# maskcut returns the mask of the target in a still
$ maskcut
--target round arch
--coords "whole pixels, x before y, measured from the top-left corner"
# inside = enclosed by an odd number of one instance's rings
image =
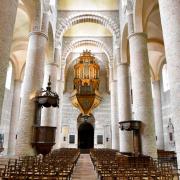
[[[83,117],[81,113],[78,117],[77,121],[78,135],[78,148],[80,148],[82,152],[82,150],[88,150],[94,147],[94,128],[95,120],[93,114],[92,116],[92,113],[90,117]]]
[[[88,116],[86,120],[86,121],[92,125],[94,128],[95,126],[95,119],[93,115],[94,114],[90,114],[89,118]],[[80,113],[77,119],[77,127],[78,129],[83,122],[84,122],[84,118],[82,114],[83,113]]]
[[[70,52],[72,52],[73,49],[86,45],[96,46],[97,47],[103,49],[103,50],[107,57],[110,63],[111,60],[112,62],[113,57],[112,50],[107,48],[104,44],[103,42],[95,40],[79,40],[81,41],[77,40],[79,41],[74,41],[69,44],[65,49],[62,56],[62,63],[66,64],[65,63],[66,59],[68,56]]]
[[[64,32],[72,26],[76,24],[82,23],[84,22],[88,22],[100,24],[102,25],[110,31],[115,39],[117,40],[119,38],[119,34],[120,30],[119,29],[119,25],[114,22],[106,17],[98,14],[96,13],[92,14],[82,13],[65,19],[59,19],[57,30],[57,35],[59,38],[57,39],[59,39],[63,36]]]

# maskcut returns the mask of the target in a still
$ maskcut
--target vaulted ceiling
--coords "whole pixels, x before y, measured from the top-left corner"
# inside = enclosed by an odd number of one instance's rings
[[[143,6],[138,10],[142,12],[142,25],[143,29],[148,35],[148,41],[149,55],[151,67],[155,78],[159,76],[159,69],[162,59],[164,55],[164,49],[162,32],[159,12],[158,1],[156,0],[143,0]],[[11,49],[11,59],[14,65],[17,78],[19,78],[25,63],[27,47],[28,43],[28,36],[32,20],[33,8],[33,0],[20,0],[16,20],[14,32],[13,41]],[[86,11],[109,11],[118,10],[119,5],[117,0],[57,0],[57,5],[59,10],[64,11],[74,11],[80,12],[81,10]],[[95,37],[93,38],[102,37],[112,37],[112,33],[105,27],[95,22],[81,22],[77,24],[72,26],[64,32],[64,37],[76,38],[80,37],[85,39],[89,37]],[[75,53],[82,51],[84,49],[89,49],[93,52],[102,53],[102,49],[98,47],[84,44],[84,45],[74,48]],[[55,0],[50,0],[51,4],[55,3]]]

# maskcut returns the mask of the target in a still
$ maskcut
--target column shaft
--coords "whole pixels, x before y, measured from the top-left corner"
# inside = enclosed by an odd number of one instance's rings
[[[8,66],[9,62],[10,54],[10,50],[13,34],[14,27],[17,9],[18,4],[18,0],[1,0],[0,17],[0,59],[0,101],[0,120],[1,122],[1,118],[3,102],[5,90],[5,86],[7,71]]]
[[[155,129],[153,113],[153,106],[152,99],[151,86],[150,77],[149,62],[147,44],[147,37],[145,33],[134,33],[129,36],[130,53],[131,63],[131,73],[132,81],[133,99],[134,113],[135,120],[139,120],[142,121],[141,135],[142,145],[142,153],[146,155],[151,155],[149,156],[156,157],[157,155],[156,143],[155,134]]]
[[[153,81],[153,87],[154,97],[153,101],[154,107],[154,113],[155,125],[156,135],[157,141],[156,139],[157,148],[163,150],[164,148],[164,135],[163,128],[162,113],[161,106],[162,108],[161,101],[160,85],[160,81],[158,79],[157,81]]]
[[[50,78],[51,80],[51,87],[52,91],[56,91],[57,75],[58,65],[54,63],[49,63],[51,64],[47,64],[45,70],[44,87],[46,87],[48,82],[49,76],[52,78]],[[55,117],[56,108],[52,107],[47,108],[43,107],[41,113],[41,125],[44,126],[54,126],[54,127],[56,126],[56,122]]]
[[[112,149],[116,149],[119,150],[119,127],[118,120],[119,122],[118,111],[118,107],[117,90],[117,82],[116,80],[112,80],[111,83],[111,120],[112,136]]]
[[[57,149],[61,147],[62,138],[61,134],[63,133],[61,132],[62,126],[62,111],[63,97],[64,85],[64,81],[62,80],[58,80],[57,83],[57,90],[60,100],[60,105],[58,109],[56,109],[55,120],[56,118],[56,128],[57,126],[56,133],[55,143],[56,142],[54,149],[55,148]]]
[[[30,155],[34,154],[34,152],[31,145],[32,131],[32,127],[34,123],[35,107],[34,97],[35,97],[37,92],[41,89],[43,80],[44,65],[45,53],[46,44],[47,40],[47,36],[44,33],[40,32],[34,32],[30,34],[28,48],[27,53],[27,57],[24,77],[22,91],[23,89],[23,94],[21,104],[19,122],[20,127],[18,129],[16,148],[16,154],[19,155]]]
[[[10,155],[14,155],[15,153],[16,137],[17,130],[18,124],[19,115],[20,105],[20,100],[21,86],[22,82],[19,80],[15,80],[14,83],[14,87],[13,100],[11,116],[10,126],[8,148],[8,154]]]
[[[180,1],[176,0],[174,1],[170,0],[162,1],[164,0],[159,0],[160,13],[163,32],[164,42],[165,46],[166,58],[168,71],[170,86],[171,107],[172,113],[172,119],[174,126],[174,133],[175,137],[176,149],[178,165],[180,168],[180,143],[179,139],[180,135],[180,127],[179,123],[180,111],[180,59],[180,10],[179,12],[180,6]]]
[[[118,112],[119,110],[119,122],[131,120],[131,109],[130,96],[129,77],[129,65],[127,64],[119,64],[118,67],[117,71],[118,83],[118,96],[119,102],[118,100],[119,107]],[[132,133],[127,131],[121,131],[120,129],[120,151],[123,152],[133,152],[133,144],[132,139],[133,141]]]

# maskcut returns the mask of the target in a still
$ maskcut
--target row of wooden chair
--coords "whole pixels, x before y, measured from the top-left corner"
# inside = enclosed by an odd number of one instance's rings
[[[173,180],[175,173],[174,175],[174,170],[172,164],[167,162],[166,163],[162,163],[158,161],[158,159],[155,160],[148,156],[137,156],[139,157],[127,156],[123,155],[113,150],[107,149],[94,149],[90,151],[91,159],[98,174],[99,179],[104,180]]]
[[[157,149],[158,160],[162,162],[163,163],[168,162],[172,164],[173,167],[177,169],[178,168],[177,163],[177,157],[175,152],[173,151],[158,150]]]
[[[70,179],[75,165],[79,157],[80,153],[78,149],[67,149],[63,148],[65,149],[61,149],[53,151],[49,154],[45,156],[40,155],[36,156],[26,156],[20,157],[17,159],[10,159],[7,165],[5,165],[3,169],[1,171],[0,177],[2,177],[2,179],[11,179],[15,180],[28,179],[38,179],[59,180],[66,180]]]
[[[176,158],[176,153],[173,151],[157,150],[158,157],[161,158]]]

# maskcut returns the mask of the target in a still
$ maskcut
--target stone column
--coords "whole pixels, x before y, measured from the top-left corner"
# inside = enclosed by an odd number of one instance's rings
[[[164,0],[159,0],[160,13],[163,32],[166,56],[167,66],[169,76],[170,88],[171,105],[172,113],[172,119],[174,126],[174,131],[176,147],[177,159],[179,168],[178,169],[180,168],[180,143],[179,139],[180,135],[180,127],[179,123],[180,111],[180,59],[180,10],[179,12],[180,6],[180,1],[176,0],[176,1],[169,0],[163,1]]]
[[[59,96],[60,100],[60,104],[58,109],[56,111],[55,117],[57,125],[56,123],[57,130],[56,128],[56,137],[55,141],[56,143],[54,147],[56,149],[61,147],[62,138],[61,133],[62,135],[62,108],[63,100],[64,84],[64,68],[66,67],[62,66],[61,69],[61,73],[60,78],[57,82],[57,92]]]
[[[155,132],[155,127],[153,113],[153,107],[150,77],[149,62],[147,44],[147,37],[145,33],[134,33],[129,36],[130,53],[131,71],[132,82],[133,98],[134,114],[135,120],[140,120],[142,123],[141,133],[142,147],[142,152],[144,155],[148,155],[154,157],[158,156],[157,155],[156,143]]]
[[[9,133],[8,150],[8,155],[14,155],[15,153],[16,137],[17,130],[18,124],[19,115],[20,107],[20,101],[21,87],[22,81],[20,80],[14,80],[14,91],[13,95],[12,110],[11,114],[10,129]]]
[[[0,101],[0,120],[1,122],[2,109],[4,97],[5,89],[5,84],[6,80],[7,70],[9,63],[10,54],[10,50],[13,34],[15,21],[18,3],[18,0],[1,0],[0,17],[0,59]]]
[[[54,62],[52,63],[47,64],[46,66],[44,82],[44,88],[46,87],[48,82],[49,76],[51,76],[51,85],[52,91],[53,91],[59,94],[57,90],[57,79],[59,66],[60,60],[61,48],[55,48],[54,53]],[[41,124],[43,126],[56,126],[57,122],[57,114],[59,109],[51,107],[52,108],[44,108],[42,109]]]
[[[44,65],[45,53],[45,48],[47,40],[47,36],[44,33],[40,32],[32,32],[29,37],[29,41],[27,53],[27,57],[25,70],[23,88],[22,86],[23,91],[21,105],[20,112],[19,123],[21,127],[18,128],[17,140],[16,149],[16,154],[19,155],[31,155],[33,154],[33,150],[31,145],[32,131],[32,127],[34,123],[35,105],[34,99],[38,91],[41,89],[43,80]]]
[[[21,105],[20,110],[19,124],[17,136],[16,151],[16,155],[33,155],[34,151],[31,144],[32,132],[32,127],[34,123],[35,109],[35,104],[34,99],[37,94],[38,91],[42,88],[44,69],[45,52],[47,41],[47,33],[46,35],[47,30],[43,28],[42,29],[42,31],[40,31],[41,28],[36,27],[38,26],[37,22],[41,22],[39,20],[39,15],[36,20],[32,29],[37,31],[35,31],[31,32],[29,36],[29,42],[27,51],[27,55],[25,71],[22,90],[23,90]],[[40,5],[39,1],[36,1],[38,5]],[[42,22],[42,24],[47,24],[47,22]],[[41,24],[38,25],[41,27]],[[37,8],[38,10],[41,8]]]
[[[56,141],[55,147],[56,149],[61,147],[62,138],[61,133],[62,135],[62,111],[63,97],[64,85],[64,81],[62,80],[58,80],[57,83],[57,91],[59,95],[60,101],[60,105],[59,107],[56,111],[56,116],[55,114],[56,120],[56,127],[57,127],[56,132],[56,136],[55,143]]]
[[[119,102],[118,100],[119,107],[118,112],[119,110],[119,122],[131,120],[131,107],[130,96],[129,77],[129,65],[126,63],[120,63],[117,68],[118,86],[118,96]],[[133,152],[133,141],[132,132],[120,130],[120,151],[123,152]]]
[[[157,80],[152,82],[153,86],[154,97],[153,101],[154,107],[154,114],[155,124],[156,136],[156,140],[157,148],[161,150],[165,149],[164,148],[164,139],[163,124],[162,115],[162,111],[161,106],[162,108],[161,99],[160,84],[160,80]]]
[[[46,87],[48,82],[49,77],[50,77],[51,83],[51,90],[54,92],[56,92],[57,75],[58,68],[58,64],[54,63],[49,63],[48,65],[47,63],[45,70],[44,87]],[[56,121],[55,116],[56,108],[52,107],[47,108],[43,107],[41,111],[41,125],[44,126],[51,126],[55,127],[56,125]]]
[[[111,83],[111,92],[110,90],[111,94],[111,122],[112,138],[112,149],[116,149],[119,150],[119,127],[118,120],[119,122],[118,111],[118,107],[117,90],[117,80],[112,80]]]

